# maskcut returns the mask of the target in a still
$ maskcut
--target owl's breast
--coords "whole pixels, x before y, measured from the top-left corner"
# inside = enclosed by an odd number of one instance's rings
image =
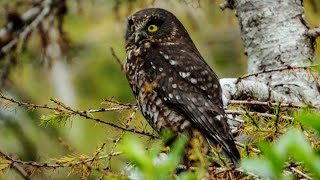
[[[148,73],[153,70],[155,71],[157,70],[150,65],[150,60],[143,59],[146,57],[141,54],[136,57],[134,49],[128,52],[127,57],[124,69],[125,69],[127,78],[137,102],[140,110],[142,114],[147,120],[154,130],[160,132],[164,129],[169,128],[175,131],[181,131],[191,125],[183,116],[167,106],[165,102],[162,98],[154,88],[158,86],[157,79],[152,80],[148,77]]]

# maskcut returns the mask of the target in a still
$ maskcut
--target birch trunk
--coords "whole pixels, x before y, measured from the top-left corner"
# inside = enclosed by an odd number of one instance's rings
[[[319,79],[319,73],[303,67],[312,65],[314,57],[315,47],[315,37],[311,36],[309,32],[309,28],[304,17],[304,9],[303,2],[299,0],[285,0],[281,1],[269,0],[230,0],[221,6],[222,8],[229,7],[235,9],[240,26],[242,39],[245,47],[245,53],[248,57],[248,73],[254,74],[241,79],[221,79],[224,94],[228,100],[243,97],[248,97],[259,100],[268,101],[279,101],[299,103],[305,103],[320,106]]]

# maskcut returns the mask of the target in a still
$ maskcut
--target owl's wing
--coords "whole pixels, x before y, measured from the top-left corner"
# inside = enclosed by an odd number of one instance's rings
[[[150,82],[157,81],[158,86],[154,89],[165,102],[167,106],[171,107],[183,115],[192,122],[192,124],[202,131],[207,138],[214,143],[218,143],[233,162],[236,162],[240,157],[239,153],[235,146],[232,136],[230,133],[223,108],[220,83],[217,77],[198,52],[189,51],[176,47],[169,47],[171,48],[162,49],[162,51],[155,51],[150,53],[146,60],[147,67],[145,68]]]

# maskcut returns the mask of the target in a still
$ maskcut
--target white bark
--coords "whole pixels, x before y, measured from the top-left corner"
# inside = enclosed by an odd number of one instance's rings
[[[287,0],[283,1],[265,0],[228,0],[229,7],[233,7],[236,11],[236,15],[238,18],[241,29],[241,33],[245,48],[246,55],[248,56],[248,73],[253,73],[258,71],[290,66],[291,67],[311,65],[313,60],[315,48],[315,43],[314,36],[310,36],[310,31],[304,19],[304,10],[303,3],[299,0]],[[281,100],[285,102],[305,103],[320,106],[320,94],[318,89],[319,83],[318,84],[319,74],[312,72],[305,68],[288,68],[287,70],[277,71],[272,71],[252,76],[240,81],[227,79],[221,79],[224,94],[227,99],[236,99],[244,96],[259,100],[270,101],[277,101]]]

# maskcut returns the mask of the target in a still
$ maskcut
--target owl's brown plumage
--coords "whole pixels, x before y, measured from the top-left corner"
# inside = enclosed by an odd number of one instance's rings
[[[220,145],[230,160],[234,163],[238,161],[240,157],[239,153],[235,146],[234,141],[229,129],[223,107],[220,83],[216,75],[204,60],[195,46],[181,22],[171,13],[163,9],[155,8],[150,8],[138,11],[129,18],[125,46],[127,53],[125,68],[127,78],[135,96],[142,113],[152,127],[158,132],[168,128],[176,132],[180,132],[195,129],[201,132],[203,136],[207,138],[212,145]]]

